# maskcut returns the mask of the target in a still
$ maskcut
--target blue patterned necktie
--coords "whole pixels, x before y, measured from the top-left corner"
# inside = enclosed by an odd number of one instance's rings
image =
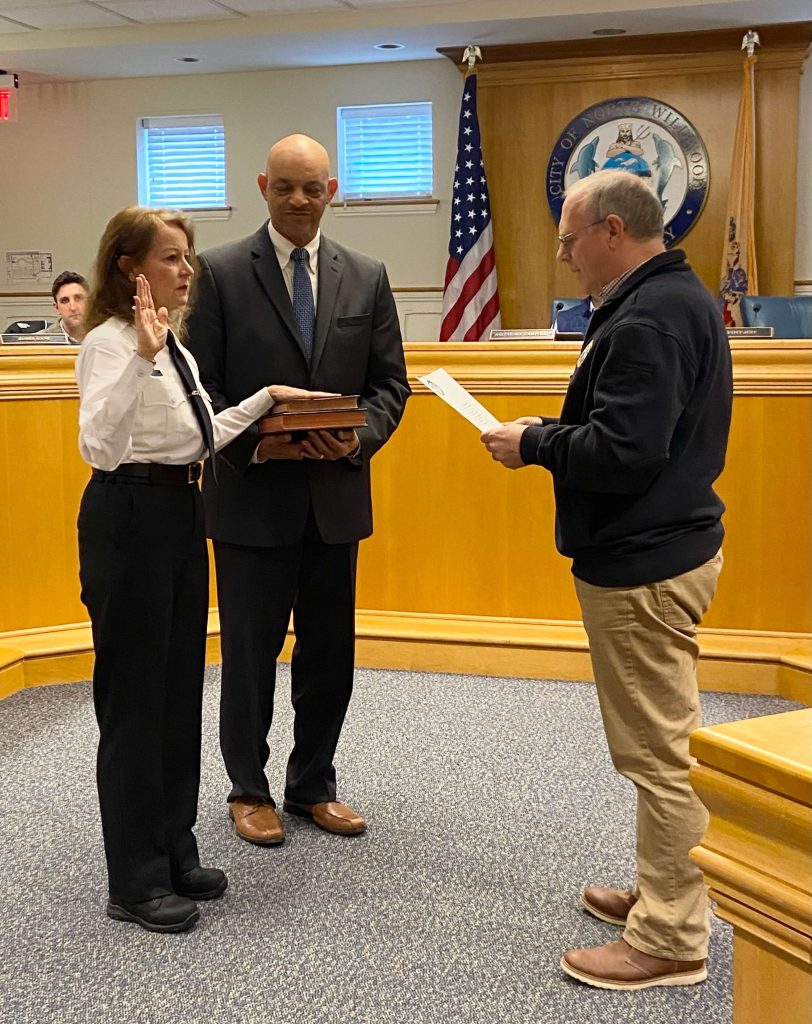
[[[291,256],[294,262],[293,287],[292,301],[294,313],[304,345],[306,358],[310,361],[312,353],[315,316],[315,311],[312,287],[308,270],[308,251],[302,247],[293,249]]]

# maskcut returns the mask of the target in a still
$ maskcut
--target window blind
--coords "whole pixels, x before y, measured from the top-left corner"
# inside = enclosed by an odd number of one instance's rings
[[[432,108],[431,102],[345,107],[337,108],[340,196],[346,200],[360,199],[415,198],[432,196],[433,185]]]
[[[222,116],[155,117],[139,119],[140,128],[139,151],[139,201],[142,205],[185,209],[206,208],[223,208],[227,206],[224,129]]]

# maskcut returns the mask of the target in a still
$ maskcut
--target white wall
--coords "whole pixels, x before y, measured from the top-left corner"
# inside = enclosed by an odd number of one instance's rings
[[[199,249],[253,232],[268,214],[255,182],[271,143],[291,131],[303,131],[323,141],[335,163],[336,105],[429,100],[434,104],[435,195],[448,197],[453,177],[457,120],[463,77],[447,59],[433,61],[367,66],[27,85],[20,88],[18,122],[0,126],[3,209],[0,218],[0,260],[7,250],[34,249],[53,252],[56,272],[68,266],[83,272],[89,270],[101,231],[114,211],[137,201],[135,122],[140,115],[221,113],[225,120],[229,198],[233,211],[229,221],[202,221],[196,226]],[[440,287],[445,269],[450,213],[445,197],[433,214],[337,217],[331,210],[325,214],[324,229],[339,241],[385,260],[393,285],[400,287]],[[7,284],[2,266],[0,291],[43,290],[43,285]]]
[[[254,182],[271,142],[290,131],[302,130],[324,142],[335,162],[335,107],[343,104],[429,100],[434,103],[435,194],[442,199],[435,215],[337,217],[332,210],[325,215],[325,230],[339,241],[384,259],[395,288],[436,288],[442,284],[447,250],[450,193],[462,77],[447,59],[420,62],[279,71],[22,85],[18,99],[19,121],[0,125],[0,166],[2,181],[0,224],[0,260],[7,250],[34,249],[54,252],[54,271],[69,267],[88,272],[103,225],[115,211],[136,201],[135,126],[137,116],[192,113],[223,113],[225,120],[231,218],[225,222],[205,221],[198,224],[198,248],[248,234],[262,223],[266,210]],[[809,60],[801,80],[796,267],[796,280],[812,280],[812,66]],[[43,291],[47,285],[9,284],[0,266],[0,291]],[[421,332],[433,321],[414,316]]]

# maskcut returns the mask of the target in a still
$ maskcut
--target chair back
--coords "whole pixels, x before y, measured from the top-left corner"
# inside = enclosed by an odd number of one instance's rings
[[[579,298],[554,298],[551,304],[550,317],[550,325],[554,324],[559,313],[563,311],[571,308],[580,304],[582,300]]]
[[[42,318],[22,318],[9,324],[2,333],[7,334],[36,334],[42,332],[55,323],[53,320]]]
[[[744,296],[741,301],[742,321],[744,326],[752,327],[767,326],[774,327],[774,337],[781,339],[797,339],[812,338],[812,295],[778,296],[753,296]]]

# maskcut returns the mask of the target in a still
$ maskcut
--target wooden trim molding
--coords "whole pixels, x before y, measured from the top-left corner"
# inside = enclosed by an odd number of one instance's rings
[[[405,342],[404,346],[411,385],[416,394],[428,392],[416,378],[441,365],[468,389],[480,394],[564,394],[580,348],[580,343],[543,342],[463,343]],[[812,395],[812,340],[769,342],[732,341],[735,395]],[[77,398],[74,364],[78,349],[59,346],[58,352],[48,346],[32,346],[28,348],[0,348],[0,400]]]
[[[13,299],[23,297],[32,297],[46,299],[51,302],[52,298],[50,291],[0,291],[0,299]]]
[[[482,67],[479,72],[479,90],[495,87],[548,83],[581,83],[595,81],[644,79],[723,74],[729,72],[741,72],[741,56],[738,51],[730,53],[710,54],[681,54],[670,58],[665,64],[659,58],[643,57],[570,58],[559,60],[531,61],[515,64],[498,64],[491,67]],[[795,70],[800,74],[804,60],[804,51],[781,51],[760,53],[756,73],[768,70]]]
[[[575,365],[581,343],[543,342],[523,342],[433,343],[411,342],[404,344],[412,389],[417,395],[428,390],[416,379],[441,365],[465,387],[479,394],[563,394]],[[812,340],[768,342],[732,342],[734,381],[734,394],[739,395],[812,395]]]
[[[739,53],[743,31],[740,27],[710,31],[608,37],[498,45],[482,47],[482,62],[478,70],[497,64],[537,61],[571,60],[575,54],[591,59],[618,57],[625,58],[637,55],[664,56],[728,52]],[[758,32],[761,43],[758,53],[760,61],[764,54],[778,50],[804,51],[812,41],[812,21],[752,27]],[[458,66],[462,66],[464,47],[440,47],[436,50]]]
[[[7,346],[0,348],[0,400],[71,398],[78,397],[74,368],[79,348],[71,346]]]
[[[592,680],[586,635],[580,622],[372,610],[361,609],[356,613],[357,665],[363,667],[468,673],[498,676]],[[733,692],[777,694],[812,705],[812,636],[806,634],[700,629],[700,688]],[[0,699],[24,687],[91,678],[93,657],[92,638],[88,622],[47,629],[36,629],[0,634]],[[207,661],[220,661],[218,610],[209,611]],[[281,658],[288,660],[293,646],[290,632]]]
[[[445,291],[442,286],[421,286],[417,287],[391,287],[393,294],[409,294],[418,293],[422,294],[429,293],[437,293],[441,294]]]

